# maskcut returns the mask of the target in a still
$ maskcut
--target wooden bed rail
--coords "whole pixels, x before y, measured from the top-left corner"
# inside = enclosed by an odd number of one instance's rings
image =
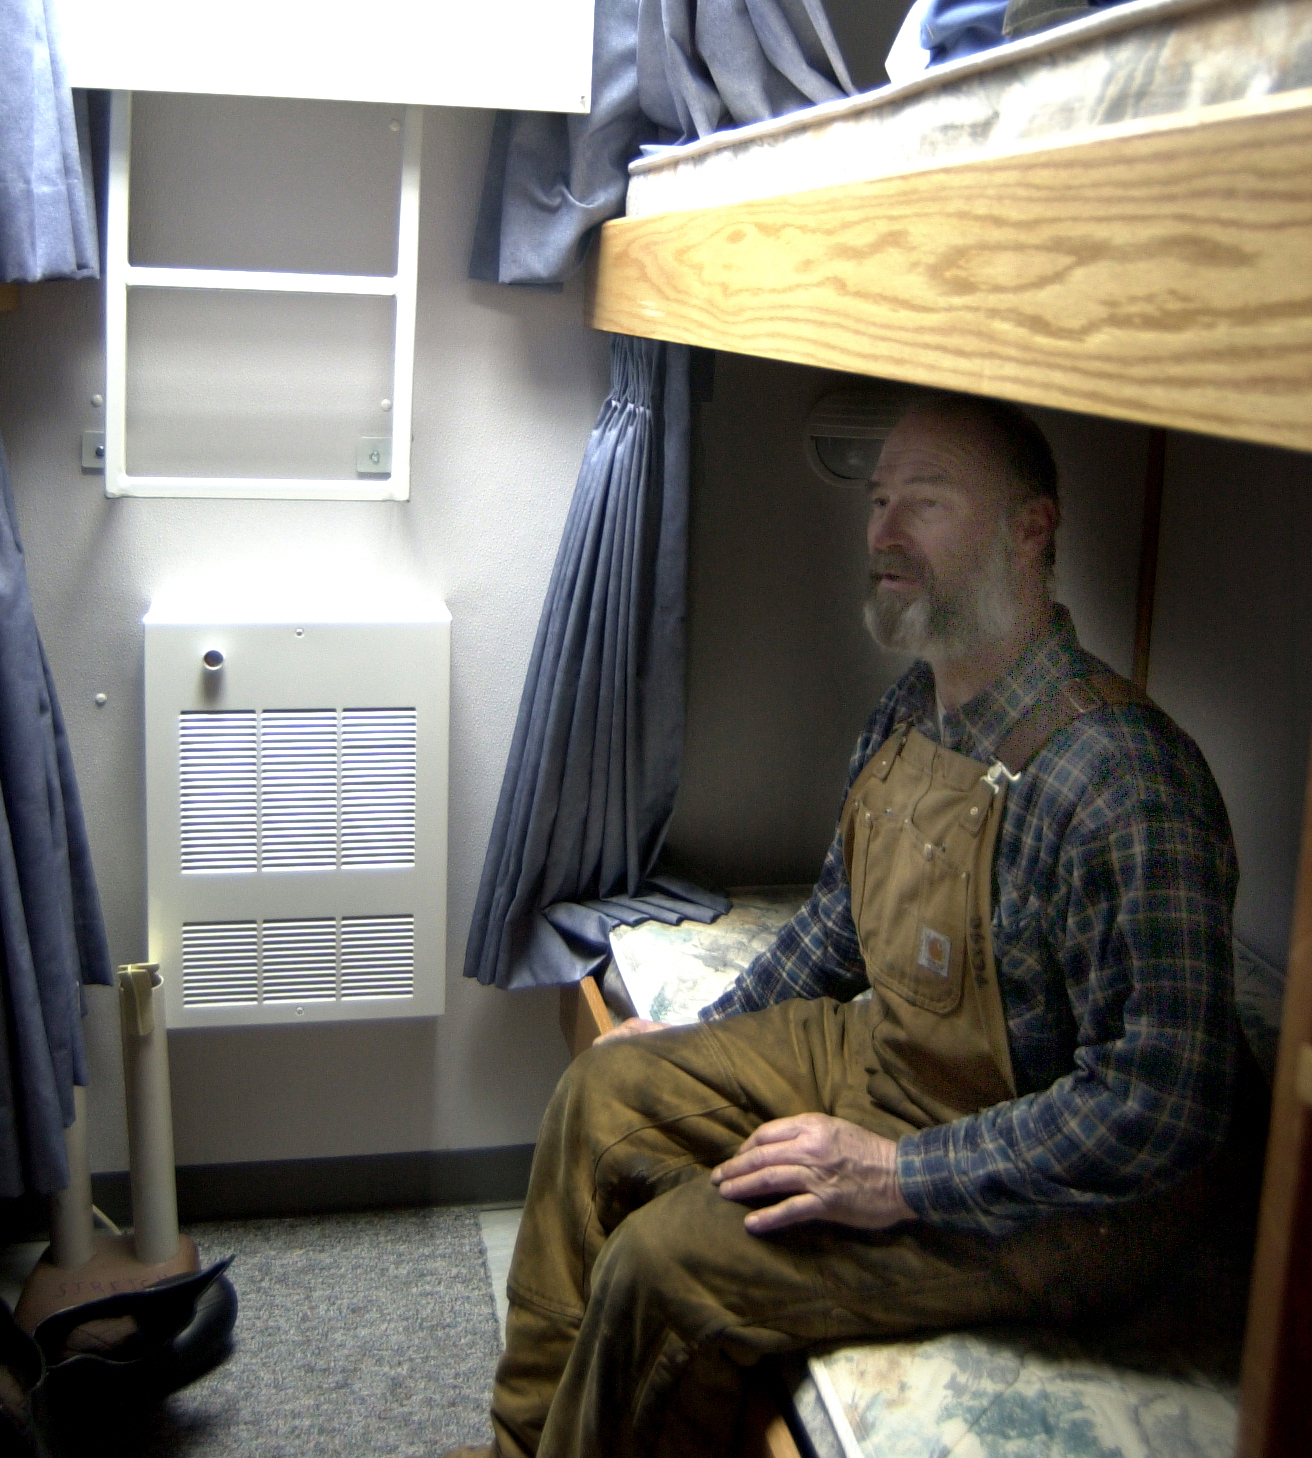
[[[571,1056],[576,1057],[588,1048],[600,1033],[614,1026],[614,1019],[606,1005],[596,978],[588,975],[578,983],[562,987],[560,991],[560,1027]]]
[[[1106,127],[1005,153],[817,191],[606,223],[594,252],[586,317],[594,327],[1306,450],[1312,444],[1312,88],[1272,97]]]

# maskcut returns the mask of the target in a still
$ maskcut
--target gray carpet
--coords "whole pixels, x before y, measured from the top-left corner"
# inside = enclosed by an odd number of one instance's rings
[[[501,1339],[476,1211],[437,1209],[199,1225],[190,1228],[205,1261],[235,1253],[230,1275],[240,1298],[233,1353],[224,1365],[168,1401],[135,1451],[145,1458],[368,1458],[372,1455],[434,1455],[461,1443],[489,1442],[488,1403]]]

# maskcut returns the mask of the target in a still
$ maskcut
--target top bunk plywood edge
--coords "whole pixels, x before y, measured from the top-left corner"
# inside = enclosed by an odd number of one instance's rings
[[[587,322],[599,328],[1312,451],[1312,88],[1108,127],[868,181],[726,205],[608,222],[602,229],[589,272]]]

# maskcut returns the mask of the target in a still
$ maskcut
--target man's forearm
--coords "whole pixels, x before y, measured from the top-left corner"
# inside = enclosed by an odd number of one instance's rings
[[[905,1137],[898,1144],[897,1170],[899,1190],[920,1219],[942,1228],[1000,1234],[1018,1228],[1046,1211],[1094,1207],[1122,1202],[1174,1182],[1202,1162],[1222,1141],[1225,1119],[1220,1112],[1167,1145],[1160,1137],[1161,1128],[1180,1125],[1179,1110],[1152,1104],[1139,1089],[1136,1098],[1119,1098],[1070,1076],[1045,1090]]]

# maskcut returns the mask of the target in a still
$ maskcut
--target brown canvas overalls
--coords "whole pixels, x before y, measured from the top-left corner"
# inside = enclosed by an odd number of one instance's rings
[[[990,935],[992,858],[1009,774],[940,747],[903,725],[875,754],[852,787],[841,821],[854,916],[873,989],[868,1001],[792,1000],[751,1015],[606,1044],[581,1055],[562,1080],[545,1115],[510,1277],[507,1348],[498,1370],[491,1413],[504,1458],[619,1458],[639,1453],[728,1455],[746,1368],[764,1356],[837,1339],[884,1338],[998,1320],[1063,1318],[1129,1298],[1176,1258],[1201,1200],[1185,1189],[1092,1214],[1049,1216],[1007,1238],[949,1232],[915,1222],[874,1233],[818,1222],[761,1238],[746,1233],[743,1206],[720,1197],[708,1174],[766,1120],[815,1110],[893,1139],[1015,1096]],[[1054,731],[1052,710],[1028,724],[1030,754]],[[1082,710],[1062,701],[1055,727]]]

